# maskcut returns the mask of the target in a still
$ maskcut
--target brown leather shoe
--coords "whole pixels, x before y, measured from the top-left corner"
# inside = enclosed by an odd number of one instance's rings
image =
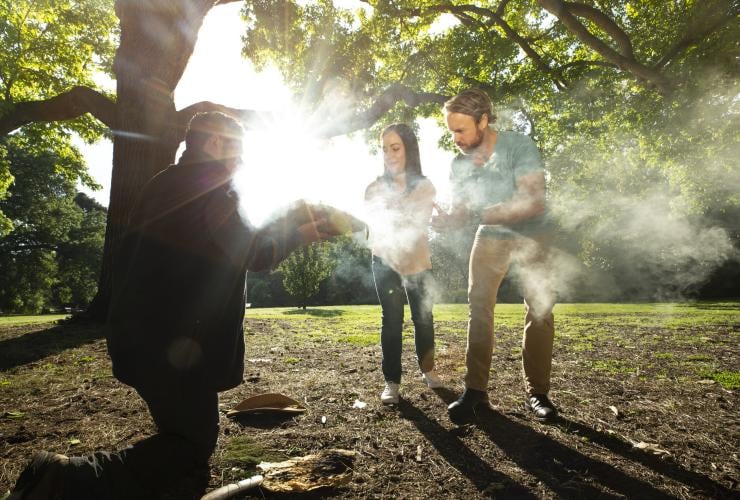
[[[557,410],[553,404],[546,395],[538,394],[534,394],[529,396],[525,402],[525,408],[532,413],[535,419],[542,422],[549,422],[554,420],[557,416]]]
[[[60,500],[64,498],[66,477],[69,465],[69,458],[64,455],[42,451],[35,454],[31,461],[20,474],[13,490],[7,500]]]

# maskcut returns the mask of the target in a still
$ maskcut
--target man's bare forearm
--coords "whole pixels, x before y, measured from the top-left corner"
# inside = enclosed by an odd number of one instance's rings
[[[508,225],[531,219],[540,215],[545,212],[545,207],[544,200],[539,200],[528,199],[524,200],[512,200],[495,204],[485,208],[480,211],[479,224],[496,225]]]

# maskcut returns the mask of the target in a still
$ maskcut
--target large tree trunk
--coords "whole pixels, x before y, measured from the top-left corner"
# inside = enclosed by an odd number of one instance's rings
[[[174,105],[174,91],[192,54],[196,39],[206,13],[214,3],[202,0],[117,0],[115,9],[121,24],[121,42],[116,54],[114,69],[117,79],[118,129],[114,130],[112,183],[102,267],[98,292],[88,311],[92,319],[105,320],[113,288],[112,273],[117,248],[127,227],[130,212],[143,185],[157,173],[173,162],[179,144],[181,128]]]

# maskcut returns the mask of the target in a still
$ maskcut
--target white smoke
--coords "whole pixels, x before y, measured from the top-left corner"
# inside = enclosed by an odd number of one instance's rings
[[[580,258],[584,272],[592,268],[596,274],[617,274],[606,280],[602,278],[590,286],[603,287],[599,292],[600,298],[612,298],[630,293],[637,298],[644,298],[646,294],[652,294],[655,299],[677,299],[704,282],[712,272],[726,261],[737,256],[728,232],[720,227],[708,225],[703,218],[677,214],[674,206],[681,202],[680,198],[656,191],[644,197],[632,196],[610,191],[594,193],[586,200],[560,196],[552,208],[555,218],[566,233],[576,235],[581,239]]]

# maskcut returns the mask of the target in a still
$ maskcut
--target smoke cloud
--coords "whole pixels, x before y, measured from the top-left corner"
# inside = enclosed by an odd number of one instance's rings
[[[549,211],[555,227],[549,269],[537,274],[516,264],[518,255],[512,256],[511,282],[540,282],[543,297],[551,292],[561,301],[672,300],[690,297],[722,264],[737,258],[737,223],[732,214],[739,214],[740,172],[740,142],[729,140],[736,112],[725,104],[739,102],[725,96],[706,99],[681,114],[680,121],[663,130],[663,137],[698,136],[707,129],[716,131],[715,138],[653,145],[643,138],[612,132],[606,138],[570,137],[544,157],[548,171]],[[248,140],[243,198],[248,216],[258,224],[285,203],[300,198],[334,206],[365,220],[374,229],[371,244],[393,248],[400,256],[411,248],[421,235],[385,212],[364,205],[364,190],[382,171],[382,157],[369,154],[360,141],[341,137],[325,143],[319,140],[292,117],[288,128],[268,128]],[[467,263],[473,232],[460,232],[454,235],[430,233],[440,297],[464,301]],[[447,179],[452,152],[443,157],[422,134],[420,141],[424,173],[432,172],[439,205],[446,205]],[[344,117],[346,109],[352,109],[352,97],[343,90],[324,115]],[[504,128],[528,128],[515,111],[500,111],[497,126]],[[361,280],[356,267],[339,265],[336,272],[350,280]],[[288,137],[273,130],[292,130]]]

